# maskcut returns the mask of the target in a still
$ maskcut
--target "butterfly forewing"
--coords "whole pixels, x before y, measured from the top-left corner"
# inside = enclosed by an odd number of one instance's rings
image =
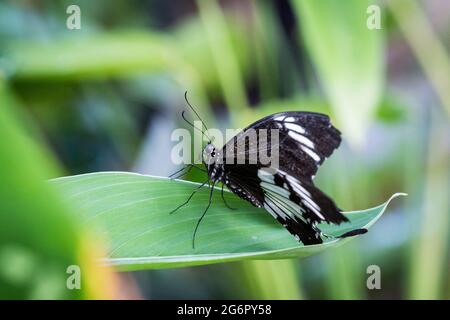
[[[259,135],[261,129],[267,131],[269,138],[273,129],[278,129],[279,134],[278,141],[276,145],[278,154],[279,168],[291,175],[295,177],[301,177],[307,179],[312,179],[316,173],[318,168],[323,162],[340,145],[341,139],[339,130],[333,127],[328,116],[321,114],[309,112],[284,112],[265,117],[246,128],[227,143],[224,148],[224,155],[227,156],[227,150],[233,150],[232,157],[235,159],[240,156],[250,157],[250,155],[259,154],[266,151],[270,152],[273,146],[269,143],[263,145],[252,143],[245,143],[244,156],[238,147],[247,130],[252,129],[256,131]]]

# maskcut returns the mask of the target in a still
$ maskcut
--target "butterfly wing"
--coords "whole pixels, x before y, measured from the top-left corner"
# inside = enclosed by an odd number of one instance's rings
[[[267,174],[267,177],[263,176],[265,171],[256,165],[236,165],[232,170],[227,173],[225,182],[231,191],[243,199],[248,201],[257,207],[263,207],[292,234],[300,241],[306,245],[322,243],[321,233],[313,221],[321,220],[315,216],[313,212],[302,204],[298,194],[294,191],[278,186]],[[288,182],[282,182],[286,186],[291,184]],[[312,220],[307,217],[313,217]],[[278,173],[275,177],[279,177]]]
[[[340,144],[341,140],[340,131],[333,127],[329,118],[327,115],[310,112],[284,112],[268,116],[250,125],[230,140],[224,147],[224,157],[227,158],[227,151],[233,150],[229,156],[231,161],[226,161],[226,163],[231,163],[239,157],[244,157],[247,159],[252,155],[257,155],[258,163],[260,152],[266,151],[270,152],[272,146],[268,143],[261,147],[259,144],[249,141],[245,141],[245,148],[239,148],[240,144],[245,137],[249,129],[254,129],[259,136],[259,129],[268,130],[268,141],[270,141],[270,129],[278,129],[279,135],[278,151],[279,157],[279,168],[290,175],[297,178],[301,178],[305,180],[312,180],[323,161],[330,156],[333,152]]]
[[[318,167],[339,145],[341,140],[339,131],[331,125],[328,116],[320,114],[307,112],[283,112],[266,117],[252,124],[228,142],[223,148],[225,175],[225,183],[231,191],[258,207],[263,207],[269,212],[290,232],[306,245],[322,243],[321,233],[316,224],[324,221],[338,224],[348,220],[340,211],[331,199],[315,187],[312,180],[317,171]],[[245,132],[251,128],[256,130],[263,129],[279,129],[279,143],[278,147],[279,161],[278,167],[272,167],[259,161],[255,164],[237,164],[237,158],[261,152],[261,144],[245,140],[245,148],[237,148],[245,136]],[[233,159],[227,158],[227,150],[233,150]],[[265,144],[266,149],[271,149],[270,144]]]

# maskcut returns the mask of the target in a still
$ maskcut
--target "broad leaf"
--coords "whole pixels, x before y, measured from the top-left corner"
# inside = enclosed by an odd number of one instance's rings
[[[84,224],[95,228],[97,237],[109,240],[110,245],[108,257],[104,261],[109,264],[116,265],[122,270],[130,270],[187,266],[250,259],[278,259],[307,256],[337,245],[346,240],[331,240],[321,245],[303,246],[299,243],[263,209],[258,209],[228,192],[224,192],[227,204],[239,210],[231,210],[225,206],[220,196],[220,189],[216,190],[211,207],[199,228],[197,235],[195,250],[192,246],[192,237],[195,224],[207,205],[208,197],[208,187],[202,188],[185,207],[173,214],[168,213],[184,201],[199,184],[184,181],[129,173],[113,172],[96,173],[60,178],[52,181],[63,194],[78,207]],[[351,222],[339,226],[323,225],[323,229],[327,234],[338,235],[355,228],[369,227],[381,216],[390,201],[396,194],[385,203],[374,208],[347,213]]]

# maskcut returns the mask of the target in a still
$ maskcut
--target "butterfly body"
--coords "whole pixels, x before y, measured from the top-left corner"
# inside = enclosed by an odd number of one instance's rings
[[[222,148],[218,149],[210,143],[205,148],[203,154],[203,161],[207,169],[208,176],[213,183],[220,182],[227,186],[230,191],[257,207],[264,208],[292,234],[305,245],[322,243],[324,236],[317,225],[322,222],[339,224],[348,220],[332,200],[320,190],[314,186],[313,179],[319,166],[341,143],[340,132],[333,127],[328,116],[322,114],[307,112],[284,112],[268,116],[250,125],[233,138]],[[278,133],[278,143],[274,145],[269,142],[263,145],[259,140],[253,141],[246,141],[246,133],[255,130],[258,139],[262,134],[263,130],[273,132],[268,134],[272,139]],[[276,148],[278,159],[276,166],[271,163],[263,163],[259,154],[261,150],[274,152]],[[255,155],[253,161],[249,161],[250,156]],[[357,230],[355,234],[364,233]]]

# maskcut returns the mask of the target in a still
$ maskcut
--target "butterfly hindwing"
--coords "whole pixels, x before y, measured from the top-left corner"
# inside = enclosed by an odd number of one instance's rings
[[[298,194],[273,183],[263,175],[267,171],[264,169],[260,169],[255,165],[241,165],[236,167],[227,175],[226,184],[232,192],[251,203],[255,206],[264,208],[293,235],[299,240],[306,245],[322,243],[321,234],[320,230],[315,225],[315,221],[322,221],[319,217],[300,201],[296,203],[296,197],[294,200],[288,199],[293,195],[299,198]]]
[[[323,222],[338,224],[342,222],[348,221],[346,217],[341,214],[340,210],[331,199],[316,187],[309,181],[304,181],[289,175],[281,170],[277,169],[263,167],[258,169],[258,176],[261,181],[260,184],[263,190],[269,195],[275,195],[282,198],[290,207],[294,207],[295,214],[303,219],[307,222],[312,224]]]

